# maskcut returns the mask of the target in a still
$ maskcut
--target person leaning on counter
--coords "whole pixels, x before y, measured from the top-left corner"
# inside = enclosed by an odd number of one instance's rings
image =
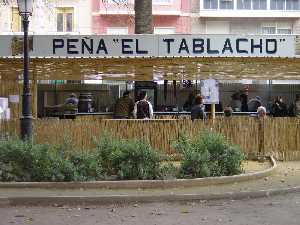
[[[141,91],[139,95],[139,99],[141,99],[135,103],[133,114],[134,114],[134,118],[139,119],[149,119],[153,118],[153,109],[152,104],[148,101],[147,100],[147,95],[146,91]]]

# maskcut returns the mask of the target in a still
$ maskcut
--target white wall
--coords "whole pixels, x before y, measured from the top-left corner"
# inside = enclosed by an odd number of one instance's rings
[[[30,31],[36,34],[56,34],[56,7],[74,7],[74,33],[87,34],[91,34],[91,25],[92,21],[91,12],[91,0],[58,0],[50,1],[49,5],[46,5],[44,0],[35,0],[35,5],[33,15],[30,19]],[[5,6],[0,7],[0,33],[4,34],[11,31],[11,7]]]
[[[265,23],[275,22],[280,23],[284,23],[291,24],[293,29],[294,34],[300,34],[300,20],[281,18],[271,18],[273,19],[267,18],[194,18],[192,24],[192,33],[200,33],[204,34],[208,33],[213,34],[227,34],[225,33],[234,34],[249,34],[247,35],[256,34],[262,34],[262,24]],[[225,25],[223,28],[221,25],[222,23],[226,23],[229,25],[229,32],[225,32]],[[209,27],[211,25],[213,26],[215,24],[221,26],[218,31],[217,26]]]

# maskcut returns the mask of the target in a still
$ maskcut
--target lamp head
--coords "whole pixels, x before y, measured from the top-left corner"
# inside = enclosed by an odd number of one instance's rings
[[[32,15],[33,7],[33,0],[17,0],[19,14],[22,16],[30,16]]]

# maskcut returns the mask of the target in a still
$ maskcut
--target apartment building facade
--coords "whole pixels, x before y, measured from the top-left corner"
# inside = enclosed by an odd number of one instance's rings
[[[192,0],[192,15],[191,26],[192,33],[215,34],[296,34],[300,33],[300,0]]]
[[[35,0],[33,14],[30,18],[30,24],[29,31],[33,34],[91,34],[91,0]],[[0,6],[0,28],[1,34],[17,34],[22,32],[22,28],[21,17],[19,16],[16,1],[15,3],[10,5]]]
[[[98,34],[134,34],[134,0],[120,0],[120,4],[116,4],[113,0],[108,0],[104,1],[100,0],[92,0],[92,17],[93,15],[92,22],[93,26],[92,27],[93,33]],[[153,0],[153,17],[154,33],[157,34],[191,33],[190,10],[190,0]]]

